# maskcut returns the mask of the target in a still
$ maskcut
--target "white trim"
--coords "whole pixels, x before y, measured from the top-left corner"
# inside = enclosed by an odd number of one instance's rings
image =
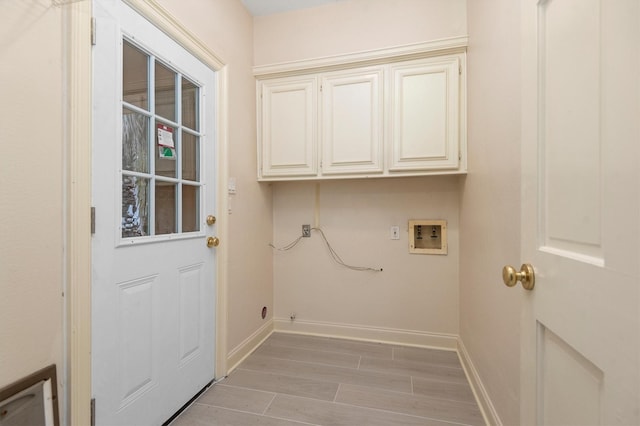
[[[274,327],[273,320],[269,320],[251,335],[229,352],[227,359],[227,365],[231,366],[228,370],[227,374],[231,372],[269,337],[274,331]]]
[[[357,325],[298,320],[292,321],[288,318],[275,318],[274,323],[274,331],[288,333],[313,335],[392,344],[434,348],[448,350],[457,350],[458,335],[442,333],[434,333],[419,331]]]
[[[461,338],[458,338],[458,344],[457,349],[460,360],[477,402],[486,424],[489,425],[502,426],[503,424],[476,369],[467,351]]]
[[[228,235],[228,198],[227,193],[228,179],[228,70],[226,66],[217,72],[217,112],[216,116],[217,124],[217,162],[216,166],[218,172],[216,194],[217,235],[222,243],[217,249],[216,282],[216,331],[215,354],[215,378],[227,376],[227,326],[228,322],[227,311],[227,288],[228,282],[227,261],[228,253],[227,247]]]
[[[225,66],[226,62],[210,49],[167,11],[154,0],[121,0],[178,43],[193,55],[214,70],[219,70]]]
[[[449,170],[434,170],[429,173],[425,172],[411,172],[399,171],[383,172],[375,174],[359,174],[351,175],[347,174],[333,175],[320,175],[306,176],[302,175],[290,176],[265,176],[257,178],[259,182],[288,181],[323,181],[334,180],[357,179],[397,178],[416,177],[432,174],[433,175],[466,175],[467,173],[466,169],[459,168],[461,169]],[[463,163],[466,167],[466,163],[461,162],[461,166]]]
[[[542,252],[578,261],[584,263],[596,266],[596,267],[605,268],[605,260],[601,257],[592,256],[572,251],[549,246],[542,246],[538,248]]]
[[[391,59],[400,60],[416,59],[436,55],[441,55],[446,53],[465,52],[468,42],[468,36],[461,36],[387,48],[377,49],[342,55],[338,55],[290,62],[257,66],[252,69],[255,77],[263,76],[276,77],[323,70],[349,68],[356,64],[359,66],[372,65],[379,63],[387,62]]]
[[[66,47],[66,121],[65,125],[66,147],[65,217],[66,243],[64,260],[66,281],[65,286],[66,325],[65,334],[65,365],[64,392],[66,403],[63,416],[70,425],[90,424],[91,376],[91,236],[90,229],[91,185],[92,89],[92,70],[91,29],[92,3],[88,1],[67,4],[65,20],[67,37],[65,41]]]

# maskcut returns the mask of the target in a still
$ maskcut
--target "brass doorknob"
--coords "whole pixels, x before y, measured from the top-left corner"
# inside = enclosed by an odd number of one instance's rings
[[[516,271],[513,267],[508,265],[503,268],[502,273],[503,281],[508,287],[512,287],[516,285],[519,280],[522,284],[523,288],[527,290],[532,290],[535,285],[535,277],[534,268],[529,264],[522,264],[520,272]]]
[[[218,246],[220,242],[219,238],[215,237],[208,237],[207,240],[207,247],[211,248],[212,247],[216,247]]]
[[[208,225],[212,225],[216,223],[216,217],[212,215],[208,215],[206,219],[207,226]]]

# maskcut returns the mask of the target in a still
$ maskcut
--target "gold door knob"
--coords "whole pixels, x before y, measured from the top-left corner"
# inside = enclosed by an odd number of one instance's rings
[[[212,215],[208,215],[206,219],[207,226],[208,225],[212,225],[216,223],[216,217]]]
[[[208,237],[207,240],[207,247],[211,248],[212,247],[216,247],[218,246],[220,242],[219,238],[215,237]]]
[[[535,285],[535,277],[534,268],[529,264],[522,264],[520,272],[516,271],[513,267],[508,265],[503,268],[502,273],[503,281],[508,287],[512,287],[516,285],[519,280],[522,284],[523,288],[527,290],[532,290]]]

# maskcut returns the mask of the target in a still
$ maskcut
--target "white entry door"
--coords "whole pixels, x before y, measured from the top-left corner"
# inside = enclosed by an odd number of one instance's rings
[[[640,274],[639,270],[640,96],[640,2],[633,0],[522,0],[523,43],[522,260],[535,268],[535,287],[531,292],[521,289],[523,300],[521,362],[521,412],[523,424],[566,425],[640,425]]]
[[[215,248],[207,246],[207,238],[215,235],[215,147],[214,133],[216,74],[175,42],[120,0],[95,0],[96,36],[93,66],[93,204],[95,208],[95,230],[92,247],[92,387],[97,425],[159,425],[166,421],[214,378],[215,306]]]

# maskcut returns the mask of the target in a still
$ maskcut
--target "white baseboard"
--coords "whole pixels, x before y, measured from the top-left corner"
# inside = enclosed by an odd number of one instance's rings
[[[423,332],[419,331],[355,325],[297,320],[292,321],[288,318],[277,318],[273,320],[274,331],[280,332],[313,335],[342,338],[357,340],[396,344],[410,346],[429,347],[448,350],[457,350],[458,336],[453,334]]]
[[[227,356],[227,374],[231,373],[242,361],[246,358],[263,342],[274,332],[274,324],[273,320],[270,320],[233,349],[229,353]]]
[[[503,424],[476,369],[461,339],[458,338],[457,350],[464,370],[470,383],[471,387],[486,424],[489,425],[502,426]]]

